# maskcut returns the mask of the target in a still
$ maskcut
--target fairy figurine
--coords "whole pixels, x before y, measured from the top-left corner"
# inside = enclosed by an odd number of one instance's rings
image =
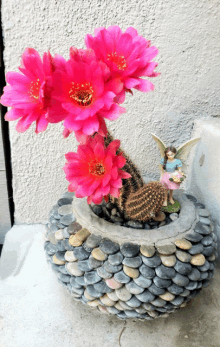
[[[181,183],[184,179],[185,175],[182,170],[183,167],[192,148],[201,138],[195,138],[188,141],[176,149],[175,147],[171,146],[167,147],[160,138],[153,134],[151,134],[158,146],[162,157],[160,161],[160,166],[161,175],[160,180],[161,184],[165,187],[166,192],[164,201],[163,206],[167,206],[168,202],[168,195],[169,197],[169,201],[172,206],[175,202],[173,199],[173,190],[179,189]]]

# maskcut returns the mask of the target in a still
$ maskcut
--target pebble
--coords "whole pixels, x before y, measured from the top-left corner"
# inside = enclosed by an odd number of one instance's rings
[[[98,292],[104,293],[108,293],[112,292],[112,289],[107,286],[106,282],[102,280],[103,281],[97,282],[99,283],[94,284],[94,289]]]
[[[210,236],[207,236],[203,237],[203,238],[201,242],[204,246],[210,246],[212,244],[213,240],[214,239]]]
[[[112,301],[107,295],[106,293],[104,296],[100,297],[100,301],[103,302],[101,303],[107,306],[113,306],[115,305],[115,301]]]
[[[193,195],[187,194],[186,193],[186,197],[191,201],[195,203],[197,202],[197,200]]]
[[[59,199],[57,203],[59,206],[72,204],[72,200],[74,199],[70,198],[65,198],[67,197]]]
[[[116,316],[120,319],[125,320],[127,317],[125,313],[123,312],[121,312]]]
[[[69,235],[70,236],[67,230],[67,227],[63,228],[65,229],[62,229],[63,235],[65,239],[69,239]]]
[[[127,301],[126,302],[131,299],[132,295],[126,288],[124,285],[122,288],[118,289],[116,289],[116,294],[119,300],[123,301]]]
[[[78,261],[78,269],[85,272],[90,271],[93,269],[90,264],[88,259],[86,260]]]
[[[176,256],[180,261],[185,262],[190,262],[192,258],[192,256],[187,252],[182,251],[178,250],[176,252]]]
[[[163,307],[166,303],[166,301],[162,298],[162,294],[159,298],[157,298],[151,302],[154,306],[159,307]]]
[[[144,224],[144,229],[146,230],[150,230],[151,229],[149,224],[147,223]]]
[[[65,262],[65,258],[64,255],[65,257],[65,252],[64,252],[59,251],[55,253],[56,258],[60,260]]]
[[[199,254],[192,256],[191,263],[191,264],[197,266],[201,266],[205,264],[205,260],[206,260],[203,254]]]
[[[164,266],[165,265],[159,265],[161,266],[157,267],[155,271],[156,271],[157,276],[163,279],[171,279],[176,276],[176,271],[172,268]]]
[[[155,276],[153,279],[153,281],[157,287],[161,288],[165,288],[169,287],[172,283],[172,281],[170,280],[165,279],[161,279],[160,277]]]
[[[106,262],[105,260],[104,266],[107,272],[111,273],[115,273],[120,271],[121,269],[122,271],[122,267],[121,263],[120,265],[111,265],[108,260]]]
[[[108,260],[111,265],[120,265],[122,262],[124,258],[122,254],[120,253],[122,252],[118,252],[118,253],[111,255],[109,255]]]
[[[132,277],[127,276],[124,272],[123,270],[119,272],[115,274],[114,273],[114,277],[116,281],[122,283],[126,283],[130,282],[131,278]],[[135,278],[134,280],[136,280]]]
[[[159,223],[159,227],[165,226],[166,225],[166,221],[165,220]]]
[[[203,235],[209,235],[211,232],[211,230],[209,226],[205,224],[204,224],[199,221],[196,225],[194,231]]]
[[[154,311],[155,309],[155,308],[152,304],[148,303],[143,303],[142,305],[144,309],[146,309],[148,311]]]
[[[137,308],[141,306],[142,302],[138,300],[134,295],[131,299],[126,302],[127,305],[134,308]],[[138,295],[144,295],[142,294],[144,293],[140,294]]]
[[[194,242],[198,242],[202,240],[203,238],[203,236],[201,234],[193,232],[194,233],[190,233],[185,236],[185,238],[189,241]]]
[[[85,273],[84,272],[78,269],[78,263],[76,262],[69,262],[67,263],[66,264],[66,268],[69,273],[74,276],[81,276]]]
[[[118,298],[115,291],[110,291],[112,292],[108,292],[107,294],[109,298],[113,301],[117,302],[118,300]]]
[[[202,251],[202,254],[207,257],[211,256],[214,252],[214,247],[212,246],[208,246],[203,248],[205,249]]]
[[[57,223],[55,224],[51,224],[50,222],[49,226],[49,230],[52,232],[55,232],[60,229],[57,225]]]
[[[97,272],[99,276],[106,279],[109,279],[114,275],[110,273],[106,271],[107,270],[103,267],[105,266],[100,266],[102,267],[97,268]]]
[[[195,281],[190,281],[188,285],[184,287],[187,289],[190,290],[195,290],[197,287],[198,283]]]
[[[111,211],[111,215],[114,216],[117,214],[117,208],[113,208]]]
[[[57,239],[55,237],[55,233],[51,232],[53,233],[49,233],[48,238],[48,239],[50,242],[51,243],[54,245],[56,245],[57,241]]]
[[[73,235],[77,232],[82,229],[82,227],[79,223],[75,222],[73,223],[71,223],[67,228],[68,233],[71,235]]]
[[[86,282],[85,281],[84,276],[79,276],[75,278],[76,282],[80,285],[82,286],[86,286]]]
[[[208,261],[215,261],[216,257],[214,253],[213,255],[212,255],[206,259],[208,259]]]
[[[83,260],[88,259],[88,258],[90,254],[90,253],[86,251],[83,247],[75,247],[73,252],[75,256],[78,260]]]
[[[64,265],[65,263],[65,261],[63,261],[57,258],[55,254],[54,253],[52,260],[53,258],[53,263],[57,265]]]
[[[104,206],[102,206],[102,209],[104,213],[105,219],[108,220],[111,218],[111,215],[107,208]]]
[[[86,284],[94,284],[102,280],[102,279],[97,273],[97,271],[92,271],[85,273],[85,275],[84,276]]]
[[[56,245],[56,246],[59,252],[60,251],[65,251],[66,250],[65,247],[65,243],[64,242],[65,240],[61,241],[58,241]]]
[[[192,246],[192,247],[188,252],[192,255],[198,254],[202,252],[204,249],[203,245],[200,243],[197,244]]]
[[[180,295],[183,297],[188,297],[190,295],[190,291],[187,289],[185,289]]]
[[[155,255],[155,251],[156,251],[154,246],[146,246],[144,245],[140,247],[140,252],[141,252],[143,256],[148,257],[153,257],[154,253]]]
[[[198,202],[194,204],[197,210],[198,209],[205,209],[205,205],[201,203],[198,203]]]
[[[153,318],[155,318],[159,317],[159,313],[156,311],[152,311],[150,312],[147,313]]]
[[[98,292],[95,290],[93,285],[88,285],[86,289],[89,294],[90,295],[96,298],[100,298],[103,294]]]
[[[87,289],[85,289],[84,294],[85,298],[90,301],[94,300],[96,298],[92,296],[88,293]]]
[[[155,276],[155,271],[152,267],[151,269],[150,267],[143,264],[139,269],[143,277],[147,278],[148,279],[153,279]]]
[[[122,253],[124,257],[135,257],[139,252],[140,247],[137,245],[130,243],[125,243],[120,247],[121,253]]]
[[[158,245],[158,246],[156,245],[158,252],[163,255],[170,255],[174,253],[175,253],[176,249],[176,246],[173,244],[169,244],[171,245],[160,245],[162,246]]]
[[[176,240],[175,241],[175,245],[179,248],[185,250],[189,250],[192,246],[191,242],[185,239],[178,239]]]
[[[135,221],[131,220],[127,222],[126,221],[126,226],[132,228],[138,229],[142,229],[144,228],[144,224],[138,221]]]
[[[82,286],[78,284],[80,283],[76,282],[76,278],[72,276],[71,275],[70,282],[71,286],[75,288],[80,289],[82,288]]]
[[[91,254],[92,254],[93,257],[97,260],[101,261],[105,261],[107,259],[107,255],[98,247],[99,248],[94,248]]]
[[[179,294],[183,293],[184,289],[183,287],[177,285],[177,284],[174,283],[167,288],[169,292],[175,295],[179,295]]]
[[[184,287],[188,285],[189,281],[188,277],[182,275],[178,273],[176,273],[176,276],[172,279],[174,283],[178,285],[178,286],[182,286]]]
[[[174,267],[174,264],[175,266],[177,260],[175,256],[176,255],[160,255],[161,260],[163,265],[164,265],[168,267]]]
[[[91,255],[90,254],[89,260],[90,266],[94,269],[99,267],[103,265],[103,262],[96,259]]]
[[[136,318],[140,316],[141,315],[134,310],[125,310],[126,316],[130,318]]]
[[[59,267],[59,271],[64,274],[67,275],[68,273],[68,272],[65,267],[65,265],[60,265]],[[55,264],[54,263],[54,265],[55,265]]]
[[[205,217],[209,217],[211,214],[209,210],[205,209],[198,209],[197,211],[199,215],[200,216]]]
[[[58,211],[59,215],[63,216],[64,215],[72,214],[73,210],[72,204],[68,204],[70,205],[64,205],[60,207],[59,207]]]
[[[81,246],[83,242],[87,239],[90,234],[90,232],[85,228],[83,228],[74,235],[71,235],[69,239],[69,243],[73,246],[75,247],[80,246]]]
[[[204,224],[209,226],[211,223],[210,219],[203,217],[199,217],[199,221]]]
[[[109,288],[113,289],[117,289],[121,288],[123,284],[118,282],[113,278],[109,279],[106,279],[106,283]]]
[[[103,252],[107,254],[112,254],[118,252],[120,248],[118,244],[113,242],[110,240],[106,238],[103,238],[100,243],[100,246],[99,246],[102,251]]]
[[[214,233],[211,234],[211,235],[214,241],[217,242],[217,238],[218,239],[216,234]]]
[[[139,294],[143,292],[144,290],[144,288],[143,288],[138,285],[133,281],[132,281],[127,284],[125,286],[128,291],[133,294]]]
[[[56,253],[57,252],[57,248],[56,245],[52,244],[49,242],[47,242],[44,247],[45,247],[46,252],[50,255],[52,255]]]
[[[123,262],[121,263],[124,265],[134,268],[139,268],[142,263],[142,258],[139,256],[131,258],[124,258]]]
[[[203,272],[204,271],[208,271],[210,268],[210,263],[206,260],[205,259],[205,264],[201,266],[198,266],[198,270]]]
[[[76,219],[72,213],[70,214],[63,215],[60,219],[60,221],[63,225],[67,226],[76,221]]]
[[[56,231],[54,235],[55,235],[56,240],[58,240],[59,241],[64,239],[63,231],[64,230],[60,229]]]
[[[71,288],[72,292],[73,292],[81,296],[84,292],[84,288],[77,288],[73,287]]]
[[[171,213],[169,216],[169,218],[173,221],[177,220],[179,217],[180,216],[176,213]]]
[[[121,226],[124,221],[121,217],[115,216],[111,216],[111,221],[115,223],[121,223]]]
[[[101,217],[103,215],[103,211],[101,206],[99,205],[94,205],[92,206],[92,210],[97,216]]]
[[[152,284],[152,280],[144,277],[145,276],[140,275],[138,278],[134,279],[134,282],[139,286],[145,289],[146,288],[147,288]]]
[[[53,263],[51,263],[52,270],[57,271],[59,271],[59,268],[62,266],[58,265],[57,265]]]
[[[148,257],[142,256],[143,263],[148,266],[154,268],[160,265],[161,264],[161,260],[159,256],[155,255],[152,257]]]
[[[146,313],[146,309],[144,309],[144,308],[140,306],[140,307],[135,309],[136,312],[142,314]]]
[[[102,236],[98,236],[94,234],[91,234],[87,239],[85,243],[88,248],[97,248],[99,245],[102,238],[100,237]]]
[[[182,296],[179,296],[177,297],[173,300],[171,302],[173,305],[178,306],[179,306],[183,303],[184,299]]]
[[[114,307],[120,311],[124,311],[124,310],[120,303],[118,302],[117,302]]]
[[[164,293],[165,293],[165,289],[163,288],[161,288],[157,287],[154,283],[148,288],[148,292],[149,290],[152,294],[156,295],[160,295]]]
[[[132,268],[125,265],[123,265],[123,269],[125,274],[130,277],[136,279],[134,278],[138,278],[140,273],[139,274],[139,270],[137,269]]]
[[[146,290],[142,293],[137,295],[137,299],[141,301],[141,302],[148,303],[154,300],[155,299],[155,295],[148,290]],[[145,306],[144,306],[145,308],[147,307]]]
[[[187,275],[191,273],[192,269],[192,265],[191,267],[190,263],[185,263],[178,260],[177,259],[176,265],[174,267],[175,270],[179,273],[183,275]]]
[[[65,250],[68,251],[73,251],[74,249],[74,247],[69,244],[69,240],[68,239],[64,239],[62,242],[63,245]]]

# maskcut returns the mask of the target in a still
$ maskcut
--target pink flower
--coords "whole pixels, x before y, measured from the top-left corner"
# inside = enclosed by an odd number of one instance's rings
[[[79,50],[72,48],[70,52],[71,59],[65,63],[65,69],[57,69],[54,74],[52,80],[52,84],[53,88],[52,97],[58,101],[67,114],[64,121],[65,132],[64,136],[68,136],[69,133],[73,131],[80,135],[92,135],[97,131],[103,136],[107,134],[104,118],[111,120],[118,118],[125,110],[114,101],[116,94],[112,91],[112,87],[108,82],[110,74],[106,65],[102,62],[98,62],[92,50]],[[50,109],[48,120],[53,123],[63,120],[63,118],[56,109],[56,105]]]
[[[95,38],[88,34],[85,40],[87,48],[93,49],[98,59],[104,62],[110,69],[112,78],[117,80],[118,96],[118,102],[123,102],[125,97],[125,92],[133,88],[134,88],[140,91],[147,92],[153,90],[155,86],[149,81],[139,77],[154,77],[158,75],[154,70],[158,64],[150,61],[158,54],[158,50],[155,46],[150,46],[150,42],[138,34],[136,30],[132,27],[128,27],[123,34],[119,26],[111,26],[106,29],[103,27],[95,30]]]
[[[120,145],[120,140],[113,140],[105,149],[104,140],[98,133],[94,138],[88,136],[86,143],[78,146],[77,153],[71,152],[66,154],[67,163],[64,168],[64,171],[66,175],[66,179],[70,182],[68,189],[75,192],[76,197],[81,198],[86,197],[89,204],[92,202],[99,205],[102,201],[103,197],[107,197],[109,194],[114,197],[118,198],[120,194],[120,189],[122,186],[122,180],[131,177],[127,172],[120,169],[126,164],[126,159],[121,154],[117,155],[116,152]]]
[[[1,98],[1,103],[6,106],[12,107],[5,116],[5,119],[9,121],[19,119],[16,128],[17,132],[23,132],[27,130],[33,122],[36,122],[36,133],[46,130],[48,123],[47,117],[48,109],[51,104],[51,100],[50,96],[51,92],[51,77],[55,68],[55,61],[56,61],[58,65],[61,58],[58,56],[54,62],[54,60],[49,52],[44,54],[42,61],[39,53],[34,49],[28,47],[22,55],[21,66],[19,69],[22,73],[14,72],[7,72],[6,79],[8,84],[4,89],[4,93]],[[62,108],[58,108],[62,115],[63,113]]]

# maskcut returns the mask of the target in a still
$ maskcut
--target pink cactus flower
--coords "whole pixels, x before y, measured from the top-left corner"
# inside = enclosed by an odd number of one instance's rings
[[[126,160],[122,154],[115,154],[120,145],[120,140],[113,140],[105,149],[104,140],[102,136],[97,133],[94,138],[88,136],[86,143],[78,145],[77,153],[71,152],[66,154],[67,163],[64,168],[64,171],[66,175],[66,179],[70,182],[68,189],[70,191],[75,192],[76,197],[80,198],[87,197],[87,201],[90,205],[92,201],[96,204],[101,204],[103,197],[107,200],[108,195],[118,198],[120,194],[120,189],[122,186],[122,180],[131,177],[128,173],[122,170],[126,162]]]
[[[111,86],[108,82],[110,73],[106,65],[102,62],[98,62],[92,50],[79,50],[72,48],[70,52],[70,60],[66,62],[65,69],[57,69],[53,75],[52,81],[53,87],[52,98],[57,100],[63,108],[67,114],[64,121],[64,125],[65,129],[64,136],[68,136],[70,132],[75,132],[83,135],[92,135],[98,131],[103,137],[107,132],[104,123],[104,118],[111,120],[118,118],[121,113],[125,112],[125,109],[118,105],[114,100],[116,95],[112,90]],[[56,109],[56,105],[50,109],[48,119],[52,124],[63,120],[63,116],[59,114]]]
[[[158,54],[158,50],[155,46],[150,46],[150,41],[139,35],[137,31],[133,27],[129,27],[123,34],[119,26],[111,26],[107,28],[102,27],[95,30],[95,38],[87,34],[85,41],[87,48],[93,49],[98,59],[104,62],[110,69],[112,78],[117,80],[118,96],[117,101],[121,104],[124,100],[125,96],[125,92],[133,88],[134,88],[140,91],[147,92],[154,89],[154,85],[148,80],[143,79],[140,77],[155,77],[159,75],[154,70],[158,64],[150,61]]]
[[[19,132],[23,132],[27,130],[33,122],[36,122],[36,133],[46,130],[48,123],[47,116],[49,108],[51,104],[51,77],[55,67],[55,62],[50,53],[44,53],[42,60],[37,50],[28,47],[22,55],[21,66],[19,69],[21,73],[15,72],[8,72],[6,76],[6,80],[8,84],[4,89],[4,93],[1,98],[0,102],[5,106],[11,107],[4,118],[9,121],[14,120],[19,120],[15,129]],[[57,64],[61,66],[61,57],[57,56],[56,60]],[[64,113],[63,109],[57,105],[58,108],[58,112]]]

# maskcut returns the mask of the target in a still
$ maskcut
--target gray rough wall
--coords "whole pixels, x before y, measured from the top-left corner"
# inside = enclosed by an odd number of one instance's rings
[[[194,0],[190,1],[174,0],[147,0],[112,0],[81,1],[61,0],[2,0],[2,12],[5,49],[4,58],[7,71],[16,69],[19,64],[21,54],[27,46],[34,47],[42,53],[50,49],[52,53],[60,53],[67,58],[70,45],[84,48],[84,38],[87,33],[93,34],[95,27],[119,24],[124,30],[129,26],[134,26],[140,34],[149,39],[159,48],[160,53],[156,60],[160,63],[157,69],[162,75],[153,80],[155,91],[147,94],[135,92],[133,97],[128,95],[125,105],[127,112],[116,121],[109,123],[109,127],[116,138],[121,140],[122,146],[145,174],[157,179],[159,154],[149,132],[157,133],[166,142],[177,146],[190,138],[195,118],[215,115],[219,112],[220,72],[220,28],[219,24],[220,12],[220,2],[213,0]],[[12,151],[13,179],[16,223],[36,223],[45,221],[50,208],[67,186],[62,168],[65,162],[64,153],[76,149],[76,142],[73,135],[67,140],[62,139],[62,125],[51,125],[45,133],[36,136],[33,127],[23,134],[15,133],[15,125],[11,124],[10,131]]]

